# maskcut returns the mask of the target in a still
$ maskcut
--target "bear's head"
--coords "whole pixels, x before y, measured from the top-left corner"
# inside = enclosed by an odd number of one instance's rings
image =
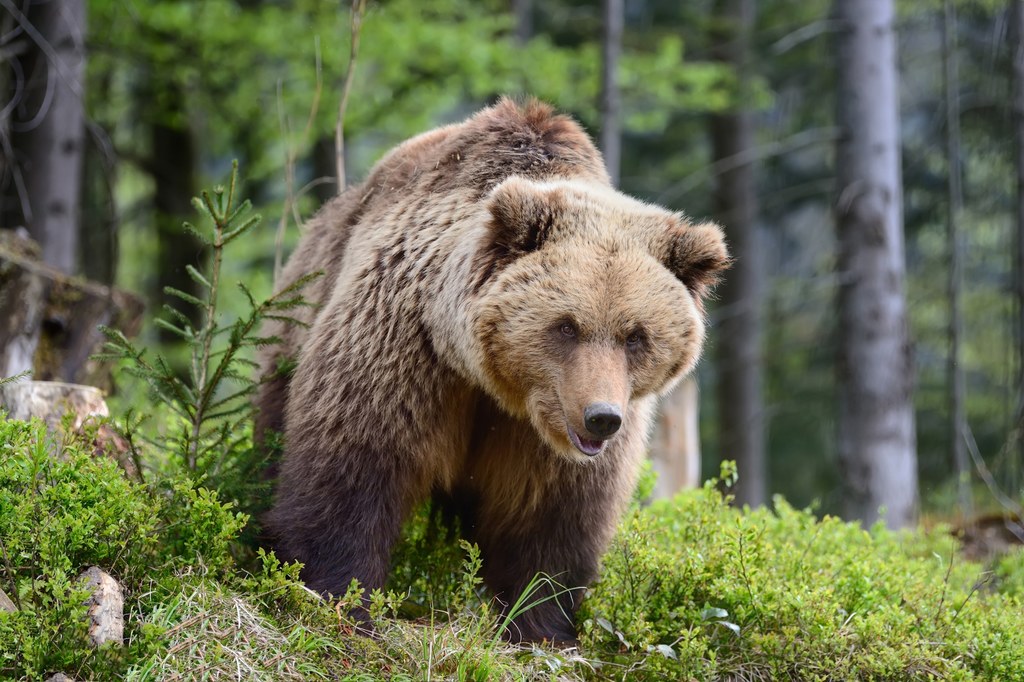
[[[579,461],[600,454],[631,419],[631,401],[666,391],[693,368],[702,348],[705,330],[703,300],[730,261],[721,230],[713,223],[692,224],[684,216],[628,198],[605,186],[568,181],[537,182],[512,176],[494,189],[489,198],[489,226],[479,258],[480,283],[473,332],[482,344],[483,372],[489,392],[511,414],[529,419],[539,434],[557,453]]]

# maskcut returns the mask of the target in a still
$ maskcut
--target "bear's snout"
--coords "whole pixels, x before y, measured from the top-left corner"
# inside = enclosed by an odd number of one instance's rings
[[[584,425],[589,434],[598,439],[607,439],[616,433],[622,424],[622,412],[618,406],[607,402],[596,402],[584,408]]]

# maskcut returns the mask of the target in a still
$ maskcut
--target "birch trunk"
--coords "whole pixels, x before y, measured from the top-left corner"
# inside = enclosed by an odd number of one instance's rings
[[[837,119],[841,132],[837,147],[837,197],[835,209],[838,233],[839,390],[838,451],[844,478],[844,513],[869,525],[883,516],[888,527],[897,528],[914,524],[917,508],[917,480],[915,418],[912,400],[913,369],[904,290],[905,271],[902,205],[898,86],[893,0],[835,0],[835,14],[840,28],[837,34]]]
[[[694,489],[701,485],[699,425],[699,398],[696,380],[691,376],[683,380],[662,403],[660,416],[650,447],[652,466],[657,475],[657,480],[652,494],[654,499],[666,499],[672,497],[681,490]]]

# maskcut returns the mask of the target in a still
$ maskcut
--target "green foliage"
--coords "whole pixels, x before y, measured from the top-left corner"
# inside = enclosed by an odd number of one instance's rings
[[[986,580],[980,566],[959,559],[955,542],[947,533],[897,534],[878,526],[867,531],[829,516],[819,521],[811,513],[794,509],[777,497],[775,510],[740,511],[731,507],[711,483],[702,489],[634,513],[625,523],[605,561],[602,577],[583,606],[584,649],[607,661],[631,667],[630,679],[743,678],[844,680],[849,679],[908,679],[927,673],[947,679],[1020,679],[1024,674],[1019,627],[1014,621],[1022,603],[1011,579],[1003,580],[1001,591],[989,593],[977,587]],[[1021,569],[1005,565],[1009,576]]]
[[[208,153],[239,154],[239,144],[245,144],[253,179],[281,178],[282,143],[301,143],[303,155],[316,138],[333,135],[340,83],[349,55],[347,3],[310,0],[252,4],[229,0],[154,0],[129,6],[118,0],[90,0],[90,23],[106,27],[89,62],[90,76],[91,113],[128,149],[138,149],[141,136],[132,134],[132,128],[156,122],[177,126],[189,125],[188,114],[199,111],[210,117],[202,132]],[[358,67],[346,121],[347,139],[371,142],[355,151],[354,163],[361,172],[388,146],[434,125],[471,102],[482,103],[499,94],[528,94],[554,101],[596,126],[601,64],[596,31],[585,45],[562,46],[541,33],[525,45],[517,45],[507,3],[491,0],[440,0],[427,6],[414,0],[369,3],[363,26]],[[653,39],[638,41],[624,54],[621,69],[627,127],[642,132],[663,128],[673,107],[683,104],[704,112],[721,101],[722,69],[706,63],[684,61],[683,42],[667,31]],[[314,135],[298,140],[303,124],[312,114]],[[122,115],[132,105],[138,113],[129,119]],[[169,101],[182,96],[187,108]],[[255,66],[261,77],[251,77]]]
[[[115,679],[132,661],[149,655],[159,647],[159,630],[144,618],[150,606],[178,590],[180,571],[226,575],[233,562],[227,544],[247,520],[219,501],[214,493],[184,485],[154,491],[126,479],[113,461],[92,455],[92,446],[83,440],[54,441],[41,422],[2,421],[0,425],[0,584],[19,608],[12,614],[0,610],[0,677],[41,679],[53,671],[63,671],[80,678]],[[87,642],[85,592],[76,577],[89,566],[98,565],[121,582],[127,592],[126,609],[140,617],[127,619],[125,648],[107,647],[94,651]]]
[[[16,375],[7,377],[0,377],[0,387],[10,384],[14,383],[22,379],[26,378],[30,376],[31,372],[25,371]]]
[[[432,504],[421,506],[404,525],[402,538],[394,553],[388,586],[391,590],[403,592],[407,595],[402,610],[406,616],[425,616],[434,610],[456,613],[481,606],[481,601],[477,593],[480,581],[476,579],[469,590],[464,583],[464,574],[476,575],[479,568],[479,550],[473,545],[457,542],[458,529],[452,527],[441,510]]]
[[[1024,600],[1024,550],[1019,549],[1000,558],[997,562],[995,568],[995,575],[999,592],[1009,595],[1013,595]]]
[[[0,678],[38,679],[59,669],[80,679],[154,680],[238,675],[254,680],[301,679],[615,680],[718,679],[731,676],[779,679],[907,679],[930,673],[948,679],[1020,679],[1024,672],[1018,620],[1022,605],[1024,566],[1019,553],[1002,559],[987,585],[981,566],[959,559],[954,539],[944,532],[895,534],[878,527],[868,531],[827,516],[821,521],[776,499],[776,512],[735,510],[713,485],[646,507],[635,506],[621,529],[579,617],[583,645],[578,652],[536,648],[524,651],[500,643],[497,617],[480,587],[481,558],[476,548],[443,535],[426,510],[407,526],[404,547],[396,554],[395,581],[413,588],[368,595],[376,637],[358,636],[348,610],[362,602],[358,587],[332,605],[299,583],[297,569],[262,551],[252,573],[241,572],[230,557],[246,519],[212,492],[180,478],[145,485],[127,481],[113,462],[91,456],[89,444],[74,438],[60,444],[47,436],[43,423],[0,422],[0,586],[17,601],[17,613],[0,612]],[[89,565],[99,565],[120,580],[126,591],[126,645],[93,650],[86,642],[84,593],[74,578]],[[414,622],[398,616],[417,600],[421,607]]]
[[[212,257],[208,275],[189,265],[188,273],[206,294],[203,299],[170,287],[167,292],[200,311],[200,325],[195,329],[186,313],[169,305],[164,306],[165,317],[157,320],[157,324],[182,340],[190,355],[188,376],[181,377],[160,353],[151,361],[145,352],[117,330],[104,327],[107,352],[101,359],[124,362],[124,370],[147,384],[154,402],[168,412],[166,425],[147,440],[165,456],[164,465],[207,483],[235,500],[253,497],[244,490],[247,485],[260,485],[263,462],[251,444],[252,395],[260,382],[252,376],[257,365],[245,352],[264,345],[278,343],[279,338],[259,336],[259,327],[265,320],[281,320],[301,324],[287,315],[288,311],[307,304],[298,293],[316,274],[302,278],[261,302],[243,283],[238,285],[247,303],[247,311],[228,325],[221,322],[218,307],[225,248],[259,224],[259,215],[250,215],[250,202],[236,203],[237,162],[226,187],[220,186],[194,200],[195,208],[211,223],[206,231],[185,225],[211,249]]]

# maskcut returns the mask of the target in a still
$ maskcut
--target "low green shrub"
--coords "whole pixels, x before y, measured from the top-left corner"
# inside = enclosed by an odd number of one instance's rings
[[[585,602],[581,618],[584,649],[617,670],[629,669],[629,679],[796,679],[819,680],[878,679],[1024,679],[1024,637],[1020,583],[1024,569],[1019,557],[1000,564],[1006,576],[993,590],[983,566],[961,560],[955,540],[941,529],[929,533],[891,532],[878,525],[868,531],[830,516],[818,521],[811,512],[796,510],[777,497],[774,510],[736,510],[711,483],[699,490],[634,511],[624,524],[604,562],[603,574]]]
[[[126,610],[144,614],[167,595],[179,591],[182,572],[227,575],[232,567],[230,544],[247,519],[218,501],[216,494],[185,481],[165,482],[153,488],[129,481],[113,461],[92,455],[90,444],[81,439],[54,440],[41,422],[2,421],[0,427],[0,584],[19,609],[15,613],[0,612],[0,678],[42,679],[46,674],[61,671],[79,678],[110,679],[156,646],[157,631],[143,618],[126,619],[127,648],[107,647],[95,651],[87,641],[85,591],[75,579],[85,569],[95,564],[115,577],[126,589]]]

